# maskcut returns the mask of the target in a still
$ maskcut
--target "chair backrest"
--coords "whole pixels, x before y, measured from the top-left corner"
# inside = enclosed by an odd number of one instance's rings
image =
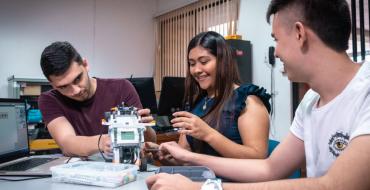
[[[183,77],[167,77],[167,76],[163,78],[161,91],[158,108],[158,115],[162,115],[172,116],[172,112],[183,110],[184,108],[183,102],[185,90],[185,78]]]
[[[269,139],[268,152],[268,156],[270,156],[274,149],[278,146],[279,142],[275,140]],[[295,171],[294,172],[291,176],[287,177],[291,179],[297,178],[300,178],[301,176],[300,170],[299,169]]]
[[[155,94],[154,81],[152,77],[142,77],[138,78],[130,78],[128,79],[133,85],[138,94],[143,107],[144,108],[148,108],[150,109],[152,114],[156,114],[158,111],[156,98]]]

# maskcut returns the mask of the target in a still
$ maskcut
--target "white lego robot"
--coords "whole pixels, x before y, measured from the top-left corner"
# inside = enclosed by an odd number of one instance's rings
[[[138,109],[134,107],[125,107],[123,102],[122,105],[111,109],[111,112],[105,112],[105,120],[102,121],[103,126],[108,126],[108,134],[111,139],[112,145],[113,155],[112,162],[115,163],[134,164],[139,165],[141,171],[146,170],[146,158],[142,158],[140,152],[142,146],[144,142],[144,132],[146,128],[144,124],[139,122],[140,121],[140,117],[137,112]]]

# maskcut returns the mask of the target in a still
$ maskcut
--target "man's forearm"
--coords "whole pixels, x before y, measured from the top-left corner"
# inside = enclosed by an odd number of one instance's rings
[[[74,136],[69,138],[66,142],[61,145],[60,146],[63,152],[66,156],[89,156],[93,154],[98,152],[98,143],[99,135],[95,135],[97,136]]]
[[[272,181],[263,183],[225,183],[222,185],[224,190],[239,190],[243,189],[254,190],[269,190],[273,189],[280,190],[297,190],[295,189],[304,190],[318,190],[337,189],[327,185],[326,181],[321,178],[300,178],[302,179]]]
[[[267,161],[265,160],[252,159],[248,160],[244,159],[234,159],[217,157],[200,154],[195,154],[195,152],[192,156],[186,159],[186,162],[190,162],[192,164],[206,166],[212,169],[217,175],[231,179],[235,181],[252,182],[262,181],[273,180],[274,178],[271,171]]]
[[[59,145],[61,148],[64,154],[68,156],[89,156],[98,152],[99,151],[98,146],[98,140],[100,135],[95,135],[97,136],[72,136],[68,138],[65,142],[61,142]],[[154,130],[150,127],[147,128],[145,135],[145,140],[148,141],[156,141],[156,138]],[[104,147],[99,147],[102,148]]]

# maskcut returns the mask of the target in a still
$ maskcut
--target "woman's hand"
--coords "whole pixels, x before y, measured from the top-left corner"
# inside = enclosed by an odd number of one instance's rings
[[[217,133],[217,131],[209,126],[209,125],[200,118],[197,116],[191,113],[185,111],[181,111],[179,112],[175,112],[173,115],[175,118],[171,120],[173,127],[180,128],[179,132],[185,134],[190,135],[195,138],[203,141],[208,142],[210,138],[211,138],[213,134]]]

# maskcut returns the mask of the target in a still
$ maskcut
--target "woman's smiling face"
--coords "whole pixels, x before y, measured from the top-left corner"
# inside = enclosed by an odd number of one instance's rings
[[[212,54],[206,49],[200,46],[197,46],[189,51],[189,65],[190,73],[197,82],[202,89],[207,91],[208,95],[209,96],[213,95],[215,86],[216,76],[216,67],[217,61],[216,57]]]

